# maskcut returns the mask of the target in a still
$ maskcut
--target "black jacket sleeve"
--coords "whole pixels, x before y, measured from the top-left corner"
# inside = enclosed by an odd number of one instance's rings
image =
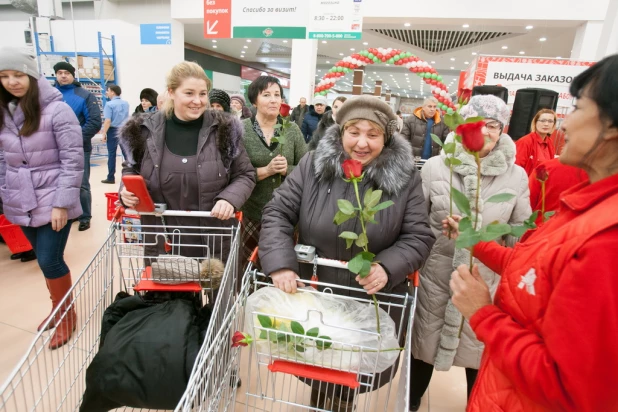
[[[82,132],[83,138],[87,139],[91,139],[100,131],[102,126],[101,113],[99,105],[96,98],[92,93],[88,93],[88,96],[86,100],[85,111],[86,122],[82,128]]]

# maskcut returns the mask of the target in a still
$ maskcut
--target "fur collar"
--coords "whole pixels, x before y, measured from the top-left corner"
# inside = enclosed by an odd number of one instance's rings
[[[412,176],[416,171],[412,150],[409,142],[400,134],[396,134],[384,148],[381,153],[365,170],[365,178],[372,182],[374,186],[393,196],[397,196],[409,183]],[[330,181],[336,178],[342,179],[344,175],[341,165],[349,156],[343,151],[341,130],[339,124],[335,124],[327,129],[325,135],[320,141],[314,153],[313,159],[316,178],[320,181]]]
[[[502,134],[493,150],[487,156],[481,160],[481,175],[486,176],[497,176],[505,173],[508,169],[515,161],[516,147],[512,139],[506,134]],[[476,174],[476,164],[474,158],[471,154],[467,153],[461,144],[457,143],[455,154],[456,158],[462,161],[462,164],[454,167],[455,172],[463,176]],[[450,133],[445,142],[446,143],[452,142],[454,138],[454,134]],[[441,154],[442,158],[446,157],[443,151]]]
[[[207,110],[204,114],[203,123],[200,133],[200,141],[202,141],[204,133],[210,133],[210,128],[214,127],[216,145],[226,169],[229,169],[232,162],[240,152],[241,141],[243,132],[243,127],[239,120],[231,114],[213,110]],[[164,112],[155,112],[153,113],[144,113],[129,119],[122,128],[120,135],[130,153],[133,163],[140,165],[146,149],[146,141],[151,136],[157,139],[164,139],[166,119]]]

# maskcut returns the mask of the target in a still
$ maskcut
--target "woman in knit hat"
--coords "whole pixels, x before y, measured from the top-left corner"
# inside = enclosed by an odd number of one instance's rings
[[[418,410],[421,399],[429,384],[433,370],[446,371],[454,366],[465,367],[469,397],[476,377],[484,348],[466,321],[460,340],[458,336],[462,317],[452,303],[449,285],[451,274],[459,265],[469,263],[470,253],[467,249],[455,249],[455,240],[439,235],[442,231],[442,221],[449,215],[450,169],[444,163],[446,155],[442,153],[428,159],[421,171],[425,199],[430,215],[431,227],[438,238],[427,261],[421,271],[421,283],[418,294],[418,301],[412,341],[412,376],[410,388],[411,410]],[[485,124],[483,132],[487,143],[479,154],[481,158],[481,192],[479,225],[487,225],[493,222],[520,225],[531,215],[527,174],[523,169],[515,164],[515,143],[502,129],[508,122],[510,113],[504,101],[493,95],[473,96],[460,113],[463,118],[483,117]],[[465,195],[474,208],[477,183],[477,167],[473,156],[458,142],[454,156],[462,162],[454,168],[453,186]],[[480,274],[494,294],[501,277],[483,264],[479,264]],[[509,193],[516,196],[506,202],[484,205],[483,201],[499,193]],[[509,236],[506,240],[509,245],[514,246],[516,239]],[[454,141],[452,132],[447,138],[446,142]]]
[[[209,93],[208,97],[210,102],[211,109],[222,111],[229,113],[230,111],[230,98],[228,94],[224,91],[219,89],[212,89]]]
[[[146,88],[141,91],[140,96],[140,105],[137,106],[134,113],[152,112],[157,110],[157,105],[158,93],[154,90],[150,88]]]
[[[51,297],[53,312],[70,290],[72,283],[70,271],[63,258],[72,220],[81,216],[80,191],[84,169],[83,141],[81,127],[72,109],[62,101],[62,94],[44,77],[40,76],[35,58],[19,48],[0,48],[0,182],[5,217],[12,223],[19,225],[35,251]],[[38,330],[56,328],[48,347],[55,349],[65,344],[71,336],[77,324],[76,313],[70,295],[55,316],[46,318],[39,326]]]
[[[251,110],[247,107],[245,98],[240,94],[234,94],[230,96],[230,104],[231,112],[236,115],[239,119],[243,120],[247,118],[251,118],[252,116]]]
[[[426,206],[422,191],[420,174],[415,167],[410,144],[397,131],[396,117],[389,105],[375,97],[363,96],[348,99],[336,115],[336,124],[328,129],[315,150],[307,154],[279,188],[264,209],[259,245],[260,262],[264,273],[270,276],[275,287],[289,293],[294,293],[303,280],[310,280],[313,274],[313,264],[297,263],[293,236],[294,228],[298,227],[299,244],[314,246],[319,257],[344,261],[348,261],[362,250],[355,245],[347,249],[345,240],[339,237],[343,231],[361,232],[361,226],[358,219],[351,219],[339,227],[332,221],[338,211],[338,199],[346,199],[354,204],[357,202],[352,184],[345,182],[342,164],[347,158],[361,162],[364,179],[358,184],[361,193],[371,189],[383,190],[382,201],[392,200],[394,205],[378,212],[374,219],[380,223],[367,226],[369,250],[377,256],[368,277],[360,279],[347,270],[320,266],[316,269],[319,281],[358,289],[344,292],[360,299],[379,292],[403,295],[408,291],[407,275],[421,268],[436,238],[429,227]],[[355,392],[346,387],[312,381],[311,406],[334,411],[352,411],[355,404]],[[373,385],[361,385],[360,393],[383,386],[390,380],[391,368],[376,376]],[[398,326],[402,319],[402,312],[391,308],[390,315]],[[392,298],[382,295],[379,302],[393,302]]]

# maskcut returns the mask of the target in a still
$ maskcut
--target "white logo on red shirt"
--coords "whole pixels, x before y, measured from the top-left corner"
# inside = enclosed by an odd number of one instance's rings
[[[534,268],[532,268],[525,275],[521,277],[521,280],[517,287],[522,290],[525,286],[527,292],[531,295],[535,295],[535,291],[534,284],[536,280],[537,276]]]

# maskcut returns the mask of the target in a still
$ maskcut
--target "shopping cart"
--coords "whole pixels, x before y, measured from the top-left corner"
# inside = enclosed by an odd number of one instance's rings
[[[181,292],[194,294],[198,303],[211,303],[218,289],[218,299],[213,307],[209,328],[220,330],[229,307],[233,305],[238,272],[238,258],[240,227],[239,223],[224,227],[203,227],[201,219],[211,217],[209,212],[169,211],[159,204],[153,213],[143,214],[127,209],[128,214],[141,216],[144,221],[147,215],[166,223],[134,227],[115,220],[105,241],[59,306],[65,306],[65,300],[77,313],[77,328],[67,344],[51,352],[47,347],[53,331],[38,333],[26,353],[0,390],[0,412],[43,411],[75,411],[79,409],[85,388],[86,370],[99,349],[102,316],[107,307],[113,302],[116,293],[122,290],[142,294],[150,292]],[[199,275],[214,257],[226,263],[220,280]],[[168,254],[150,259],[147,249],[156,246],[158,242],[166,242]],[[162,269],[170,270],[173,276],[153,279],[152,265],[156,261]],[[186,219],[197,218],[195,226],[179,226],[168,223],[179,217]],[[202,254],[200,261],[178,255],[179,251],[199,250]],[[167,281],[172,283],[160,283],[155,280]],[[178,278],[177,273],[183,273],[183,277]]]
[[[412,295],[377,294],[380,308],[389,313],[398,309],[402,314],[400,325],[397,331],[397,338],[404,349],[399,361],[399,373],[394,367],[386,371],[388,382],[378,390],[371,391],[379,374],[360,370],[358,366],[343,368],[338,364],[316,365],[304,360],[290,359],[289,353],[282,353],[272,349],[262,351],[254,344],[244,352],[241,360],[241,350],[231,347],[231,338],[234,332],[246,330],[244,322],[253,322],[253,318],[258,315],[270,317],[275,322],[303,319],[306,314],[295,314],[288,318],[265,313],[250,313],[251,319],[245,319],[245,307],[248,296],[261,287],[272,287],[266,276],[253,268],[258,256],[256,249],[243,276],[241,292],[223,320],[223,328],[218,330],[210,329],[196,361],[190,382],[176,411],[255,411],[311,410],[330,411],[328,404],[321,409],[310,406],[311,386],[300,381],[299,376],[310,384],[310,380],[342,385],[348,388],[348,399],[353,399],[354,411],[409,411],[408,387],[410,383],[411,337],[418,282],[418,273],[409,276]],[[364,290],[342,287],[338,285],[302,280],[306,284],[325,291],[365,292]],[[348,263],[315,257],[309,264],[346,268]],[[322,340],[324,345],[333,344],[346,349],[362,351],[367,349],[347,343]],[[277,331],[278,339],[290,341],[300,337],[298,333]],[[346,296],[336,298],[352,300],[369,305],[373,304],[370,298],[357,298]],[[237,390],[234,384],[237,374],[242,378],[244,389]],[[300,293],[324,293],[312,288],[299,289]],[[257,326],[254,333],[268,332]],[[327,314],[321,314],[323,320]]]

